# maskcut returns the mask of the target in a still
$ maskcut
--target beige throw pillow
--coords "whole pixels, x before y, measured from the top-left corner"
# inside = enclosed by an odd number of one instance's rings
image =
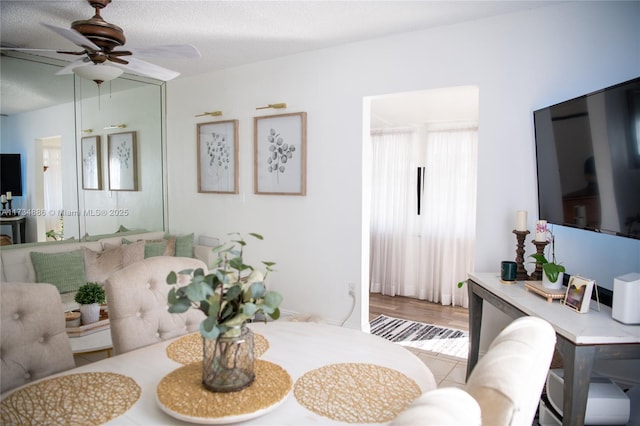
[[[109,250],[115,248],[119,248],[121,251],[122,267],[125,267],[131,264],[139,261],[144,260],[145,251],[145,247],[144,240],[140,240],[136,242],[129,244],[117,245],[113,245],[108,243],[104,243],[104,251]]]
[[[86,278],[88,282],[97,282],[101,284],[115,271],[122,269],[123,265],[123,259],[121,247],[115,247],[99,252],[94,251],[86,247],[83,247]]]

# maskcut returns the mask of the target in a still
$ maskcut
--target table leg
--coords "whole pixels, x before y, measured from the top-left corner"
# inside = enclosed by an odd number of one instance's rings
[[[20,222],[19,226],[20,230],[20,243],[23,244],[26,242],[26,223],[25,219],[22,219]]]
[[[571,343],[559,335],[557,335],[558,340],[556,346],[562,356],[564,369],[563,408],[563,425],[582,425],[584,424],[590,379],[596,351],[596,346],[577,346]]]
[[[468,356],[466,378],[468,379],[472,371],[478,360],[480,344],[480,336],[482,319],[483,305],[483,299],[473,291],[473,287],[477,285],[472,280],[467,280],[468,293],[469,297],[469,351]]]
[[[18,229],[19,225],[16,220],[11,224],[12,230],[12,239],[13,239],[12,243],[14,244],[18,244]]]

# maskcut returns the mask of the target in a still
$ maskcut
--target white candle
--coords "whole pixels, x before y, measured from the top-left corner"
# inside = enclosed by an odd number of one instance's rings
[[[8,200],[12,200],[12,192],[8,191],[6,194],[6,199]]]
[[[539,242],[543,242],[546,241],[547,227],[547,221],[545,220],[538,220],[536,224],[535,241]]]
[[[518,231],[527,231],[527,211],[517,211],[516,214],[516,226],[515,230]]]
[[[7,199],[5,195],[3,193],[0,198],[1,198],[1,202],[4,203],[6,203]]]

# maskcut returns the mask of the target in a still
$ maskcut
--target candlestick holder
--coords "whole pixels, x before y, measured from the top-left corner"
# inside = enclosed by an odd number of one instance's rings
[[[542,264],[536,261],[535,271],[531,275],[531,280],[538,281],[542,280]],[[537,254],[540,254],[544,255],[544,250],[546,246],[550,242],[546,241],[540,241],[532,240],[532,243],[536,246]]]
[[[527,231],[520,231],[514,230],[512,231],[516,236],[517,241],[516,256],[515,261],[517,265],[516,274],[516,280],[525,280],[529,278],[528,274],[524,267],[524,252],[525,254],[524,244],[526,236],[531,232]]]
[[[4,216],[6,206],[7,204],[7,202],[3,202],[1,203],[2,205],[2,213]]]
[[[12,200],[8,199],[7,201],[8,205],[8,209],[11,213],[12,209]]]

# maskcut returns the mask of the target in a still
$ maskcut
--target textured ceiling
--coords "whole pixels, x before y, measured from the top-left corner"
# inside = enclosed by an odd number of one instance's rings
[[[551,1],[190,1],[146,1],[114,0],[100,13],[104,19],[123,28],[127,40],[125,48],[146,48],[158,45],[177,44],[191,44],[197,47],[203,56],[199,59],[144,58],[149,62],[177,71],[186,76],[222,69],[307,51],[394,34],[442,26],[540,7],[555,3]],[[0,42],[5,46],[60,50],[75,50],[75,45],[40,24],[45,23],[69,28],[71,21],[91,18],[95,12],[85,0],[52,1],[1,0],[0,5]],[[71,61],[78,57],[47,52],[40,52],[36,54]],[[2,81],[12,78],[9,74],[2,73]]]
[[[175,69],[186,76],[306,51],[397,33],[429,28],[542,6],[550,2],[532,1],[237,1],[138,1],[114,0],[100,13],[104,19],[123,28],[127,40],[126,47],[139,48],[169,44],[193,44],[202,52],[201,60],[166,60],[159,58],[153,63]],[[13,1],[1,0],[0,5],[0,41],[4,44],[27,48],[71,49],[74,45],[41,25],[45,23],[66,27],[73,21],[90,18],[95,12],[85,0],[57,1]]]

